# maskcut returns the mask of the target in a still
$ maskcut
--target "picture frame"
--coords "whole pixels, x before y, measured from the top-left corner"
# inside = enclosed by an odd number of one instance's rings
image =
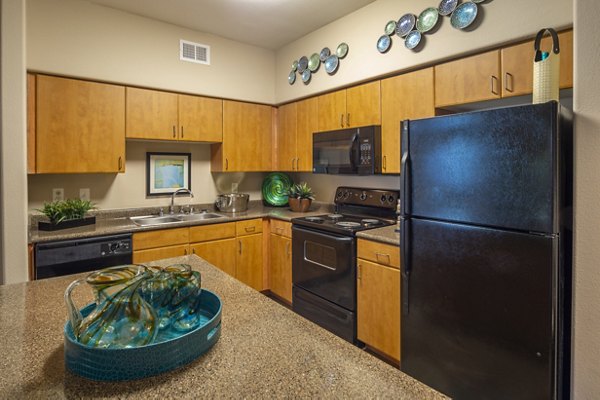
[[[172,195],[176,190],[184,188],[191,190],[191,153],[146,152],[146,196],[157,196]]]

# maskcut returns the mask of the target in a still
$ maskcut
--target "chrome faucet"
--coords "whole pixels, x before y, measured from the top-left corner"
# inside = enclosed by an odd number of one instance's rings
[[[188,189],[186,188],[182,188],[177,190],[172,194],[171,201],[171,203],[169,207],[169,212],[170,214],[174,214],[174,202],[175,196],[179,193],[185,193],[189,194],[192,199],[194,196],[192,192]]]

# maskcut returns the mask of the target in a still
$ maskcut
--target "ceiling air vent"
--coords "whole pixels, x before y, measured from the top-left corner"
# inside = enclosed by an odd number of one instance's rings
[[[210,65],[210,46],[206,45],[183,40],[180,40],[180,60],[198,63],[203,64]]]

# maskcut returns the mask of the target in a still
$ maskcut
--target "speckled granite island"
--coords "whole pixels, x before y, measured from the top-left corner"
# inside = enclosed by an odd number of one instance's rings
[[[188,263],[202,273],[203,286],[219,295],[223,302],[222,334],[215,346],[194,362],[180,369],[150,378],[129,382],[99,383],[81,378],[65,370],[63,356],[63,327],[67,317],[62,294],[67,285],[78,276],[68,276],[20,284],[0,286],[0,340],[2,351],[0,362],[0,399],[43,398],[128,398],[132,399],[209,398],[350,398],[439,399],[443,396],[385,363],[324,330],[222,272],[195,255],[164,260],[156,264]],[[91,294],[81,290],[74,299],[82,305],[91,300]]]

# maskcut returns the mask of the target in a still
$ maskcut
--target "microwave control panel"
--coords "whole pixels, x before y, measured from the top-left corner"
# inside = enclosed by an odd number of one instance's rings
[[[360,165],[371,165],[372,163],[373,151],[371,142],[367,140],[364,141],[364,142],[360,144]]]

